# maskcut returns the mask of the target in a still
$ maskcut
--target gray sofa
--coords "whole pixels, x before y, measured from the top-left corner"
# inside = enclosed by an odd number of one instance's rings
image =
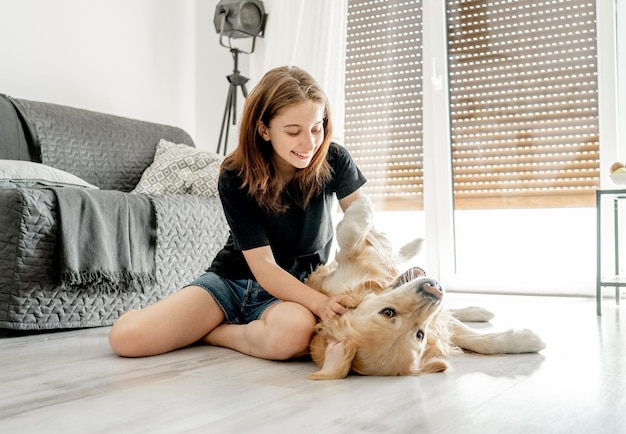
[[[165,191],[137,195],[137,187],[147,176],[146,169],[156,166],[155,153],[161,139],[182,148],[181,153],[187,155],[203,154],[185,131],[178,128],[48,103],[24,100],[0,95],[0,163],[10,171],[24,164],[35,167],[38,176],[19,174],[0,176],[0,328],[26,331],[109,326],[127,309],[144,307],[171,293],[204,271],[227,238],[228,229],[219,200],[214,191],[197,195],[185,180],[174,189],[175,194]],[[89,267],[112,263],[121,270],[119,280],[115,270],[104,277],[92,272]],[[76,265],[81,278],[72,280],[62,271]],[[37,178],[44,170],[54,171],[53,175],[63,174],[62,179]],[[168,180],[160,173],[152,174],[159,184]],[[202,181],[215,186],[217,180],[203,177]]]

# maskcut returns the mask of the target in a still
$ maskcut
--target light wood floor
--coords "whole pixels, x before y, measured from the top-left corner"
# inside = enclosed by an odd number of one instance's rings
[[[350,377],[341,381],[315,382],[304,379],[314,368],[312,361],[273,362],[247,357],[226,349],[197,346],[157,357],[125,360],[112,355],[107,342],[108,328],[0,338],[0,433],[362,433],[626,433],[626,316],[611,300],[604,301],[603,316],[597,318],[593,299],[448,294],[448,307],[476,305],[491,309],[497,316],[484,330],[518,327],[536,330],[549,346],[539,354],[496,356],[459,355],[453,358],[450,372],[415,377]]]

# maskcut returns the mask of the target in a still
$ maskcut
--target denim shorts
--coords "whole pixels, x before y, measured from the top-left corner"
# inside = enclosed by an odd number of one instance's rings
[[[186,286],[198,286],[204,288],[211,294],[223,311],[227,322],[231,324],[246,324],[252,321],[259,319],[265,310],[271,306],[281,301],[262,288],[256,281],[250,280],[230,280],[222,277],[213,272],[206,272]]]

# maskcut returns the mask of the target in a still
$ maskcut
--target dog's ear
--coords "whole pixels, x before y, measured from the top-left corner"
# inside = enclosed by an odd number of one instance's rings
[[[318,371],[309,375],[307,378],[311,380],[321,380],[342,379],[346,377],[350,371],[351,365],[357,351],[357,345],[350,339],[340,342],[338,341],[330,342],[326,348],[324,362],[322,368]]]
[[[433,358],[423,361],[420,365],[419,372],[420,374],[431,373],[444,372],[449,368],[449,364],[444,359],[440,358]]]

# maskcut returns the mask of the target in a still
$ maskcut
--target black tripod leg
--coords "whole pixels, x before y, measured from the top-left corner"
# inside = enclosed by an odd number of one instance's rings
[[[219,155],[221,148],[223,138],[224,140],[224,155],[226,154],[229,129],[228,127],[231,116],[232,104],[234,89],[233,85],[231,83],[227,96],[226,103],[221,126],[219,139],[217,149],[216,151]]]
[[[232,82],[231,81],[232,96],[233,94],[231,105],[232,121],[232,125],[236,125],[237,119],[237,84]]]
[[[226,155],[227,151],[228,140],[230,128],[230,122],[232,117],[234,121],[235,116],[233,113],[234,94],[235,92],[233,88],[231,86],[231,90],[230,107],[228,113],[228,114],[225,125],[225,130],[224,151],[224,155]]]

